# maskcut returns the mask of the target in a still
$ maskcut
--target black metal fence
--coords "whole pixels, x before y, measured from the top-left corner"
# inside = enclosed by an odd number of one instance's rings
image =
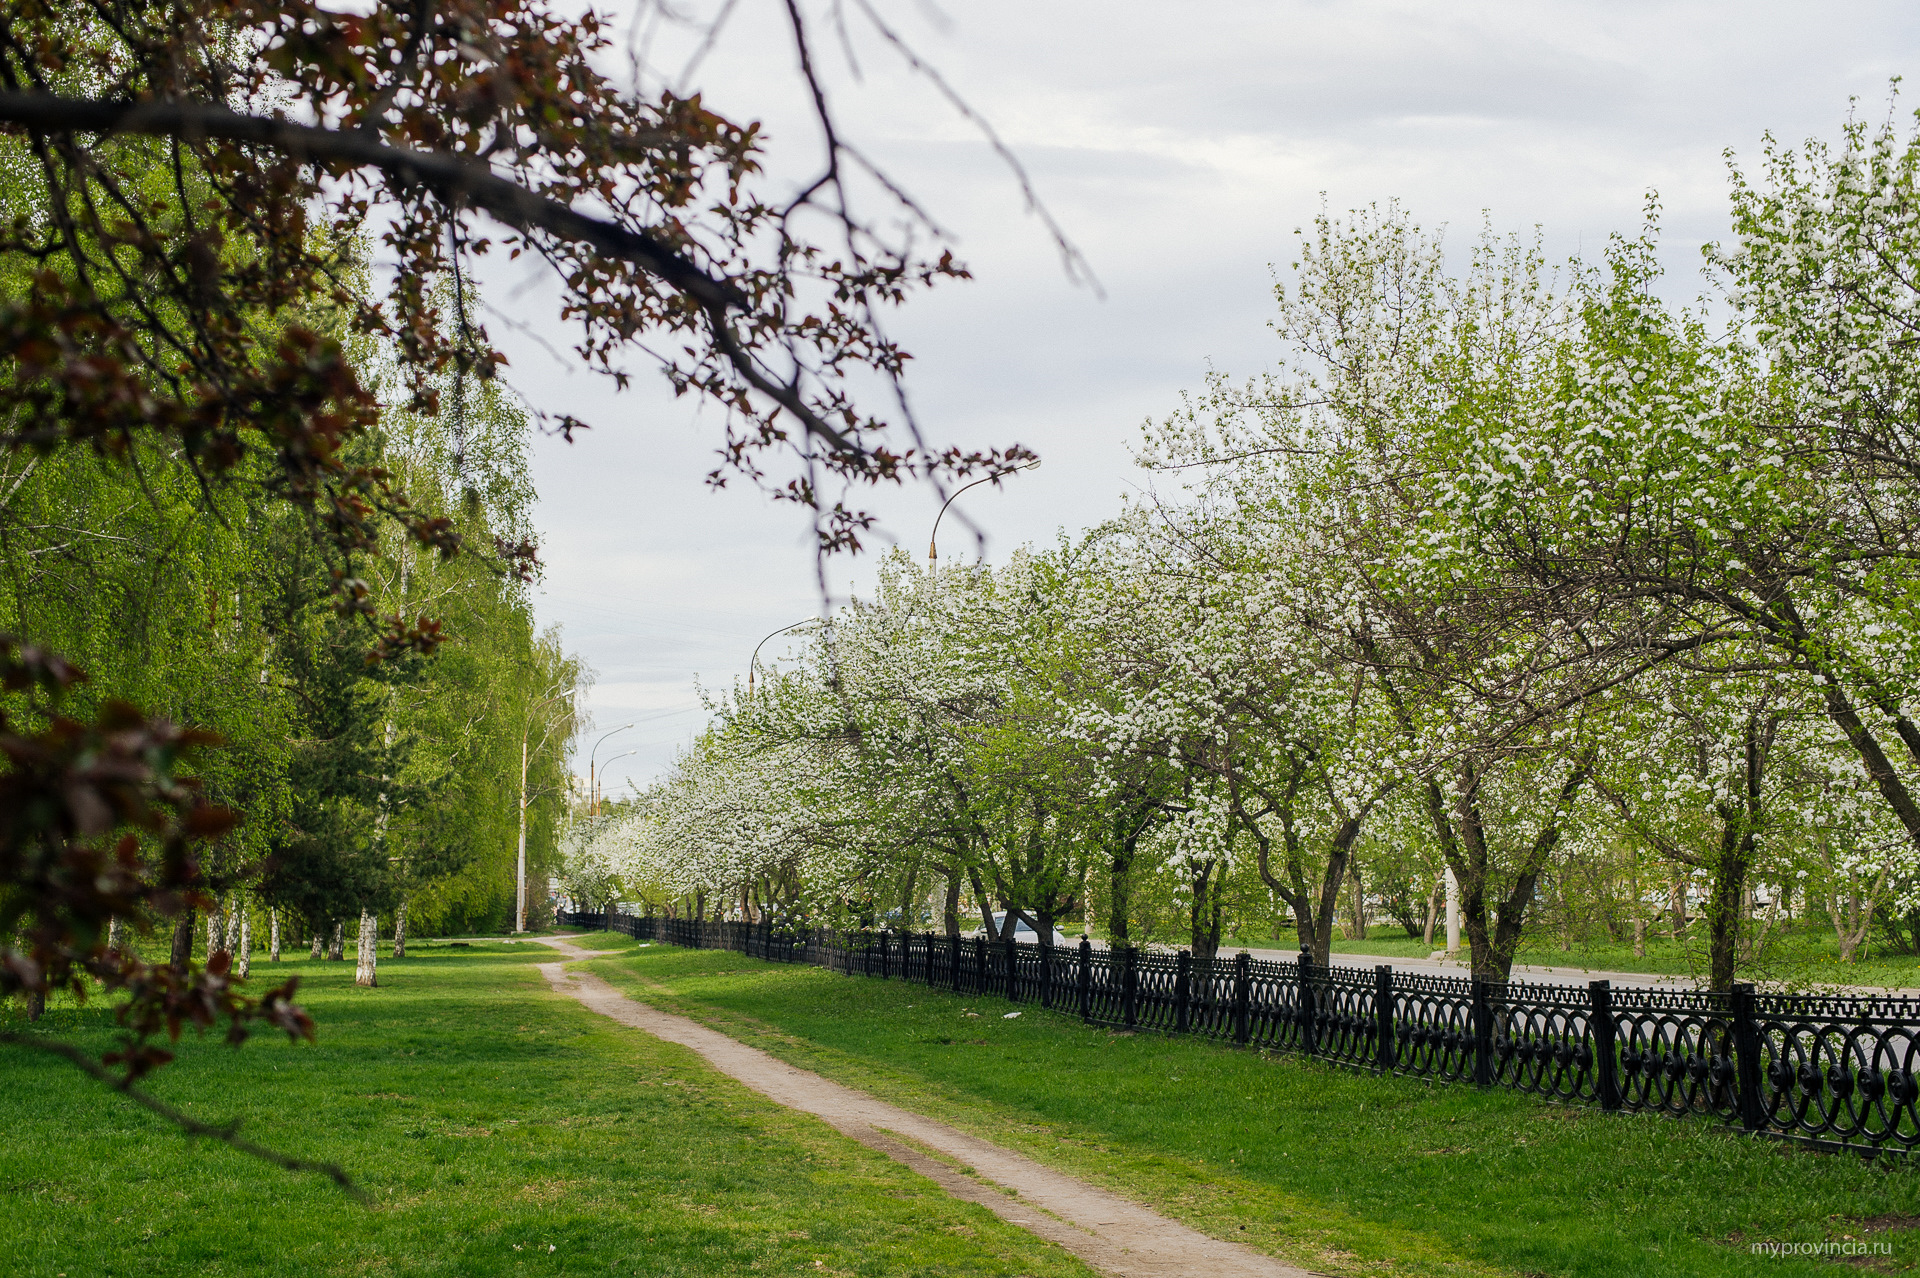
[[[1751,1132],[1857,1153],[1906,1152],[1919,1145],[1920,1000],[1898,997],[1833,997],[1761,993],[1739,984],[1729,993],[1514,982],[1314,964],[1305,952],[1295,961],[1255,961],[1245,954],[1210,959],[1129,948],[1064,947],[909,933],[788,932],[763,924],[642,918],[612,912],[559,915],[564,926],[606,928],[642,939],[916,983],[1076,1013],[1088,1022],[1204,1037],[1300,1054],[1372,1071],[1520,1090],[1558,1101],[1597,1104],[1601,1109],[1715,1116]]]

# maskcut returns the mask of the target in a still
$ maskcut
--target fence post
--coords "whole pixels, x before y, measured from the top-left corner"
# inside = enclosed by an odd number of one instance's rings
[[[1079,1012],[1084,1021],[1091,1021],[1091,957],[1092,949],[1089,938],[1083,937],[1079,947],[1077,982],[1077,997]]]
[[[1175,1034],[1185,1034],[1188,1029],[1190,1014],[1192,957],[1189,951],[1182,949],[1176,957],[1175,1004]]]
[[[987,960],[986,942],[984,937],[976,937],[974,947],[975,969],[975,993],[981,995],[987,994],[989,987],[989,974]]]
[[[1298,1001],[1298,1016],[1300,1028],[1300,1049],[1307,1057],[1316,1053],[1315,1014],[1315,992],[1313,982],[1314,962],[1310,948],[1303,946],[1299,953],[1297,961]]]
[[[1610,981],[1603,979],[1590,981],[1590,1001],[1589,1030],[1595,1057],[1595,1086],[1597,1099],[1604,1112],[1621,1109],[1616,1046],[1616,1029],[1612,1011]]]
[[[1473,1044],[1473,1082],[1479,1086],[1490,1086],[1493,1079],[1492,1017],[1487,981],[1475,974],[1471,979],[1471,1025]]]
[[[950,964],[949,976],[952,992],[959,993],[962,989],[961,939],[956,935],[949,938]]]
[[[1248,1043],[1250,1036],[1249,1016],[1251,975],[1250,970],[1251,958],[1247,952],[1242,951],[1235,956],[1233,997],[1232,1011],[1235,1042],[1242,1044]]]
[[[1395,1011],[1392,969],[1390,965],[1377,965],[1375,987],[1376,1067],[1383,1073],[1391,1074],[1395,1066]]]
[[[1732,986],[1733,1030],[1738,1110],[1742,1124],[1748,1131],[1760,1131],[1767,1125],[1760,1097],[1760,1039],[1753,1009],[1754,987],[1751,983],[1737,983]]]
[[[1018,964],[1018,954],[1015,940],[1010,934],[1004,941],[1005,985],[1005,996],[1009,1001],[1020,1002]]]
[[[1137,950],[1129,944],[1122,952],[1122,986],[1123,1024],[1130,1029],[1137,1024],[1137,969],[1136,964]]]

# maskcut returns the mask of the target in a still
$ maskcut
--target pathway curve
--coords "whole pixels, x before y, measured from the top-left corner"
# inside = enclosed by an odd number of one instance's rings
[[[628,998],[597,976],[565,972],[566,960],[538,965],[555,990],[620,1023],[693,1049],[715,1068],[782,1105],[818,1116],[843,1134],[898,1161],[962,1200],[978,1203],[1004,1219],[1066,1249],[1102,1273],[1127,1278],[1206,1274],[1211,1278],[1310,1278],[1309,1273],[1262,1254],[1197,1232],[1150,1209],[1042,1165],[1029,1158],[796,1067],[698,1023]],[[562,937],[532,938],[561,952],[568,962],[595,956]],[[928,1149],[978,1174],[969,1176],[928,1153]]]

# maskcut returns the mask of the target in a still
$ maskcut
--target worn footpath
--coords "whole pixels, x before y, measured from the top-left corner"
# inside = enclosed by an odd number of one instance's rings
[[[815,1115],[845,1135],[904,1164],[955,1197],[980,1204],[1002,1218],[1068,1250],[1094,1268],[1118,1278],[1204,1274],[1214,1278],[1310,1278],[1307,1272],[1249,1249],[1205,1235],[1131,1201],[1044,1166],[1024,1156],[787,1063],[689,1019],[631,1000],[597,976],[567,972],[562,961],[539,965],[552,987],[615,1021],[690,1048],[717,1069],[781,1105]],[[573,960],[595,956],[564,938],[535,938]]]

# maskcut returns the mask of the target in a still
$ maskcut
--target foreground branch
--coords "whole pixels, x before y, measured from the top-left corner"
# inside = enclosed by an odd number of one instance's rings
[[[751,310],[748,301],[731,284],[706,273],[646,232],[587,215],[499,175],[485,162],[462,155],[393,146],[360,131],[344,131],[235,112],[223,106],[179,101],[120,102],[8,91],[0,93],[0,120],[38,132],[126,133],[172,137],[187,141],[218,139],[262,146],[304,161],[376,168],[400,185],[425,186],[450,204],[474,206],[521,232],[541,231],[639,267],[698,304],[707,317],[717,346],[744,381],[789,411],[812,433],[843,453],[857,456],[860,447],[811,409],[795,389],[770,379],[729,329],[727,314]]]
[[[64,1057],[78,1068],[176,1126],[189,1136],[204,1137],[219,1141],[241,1152],[295,1172],[317,1172],[327,1176],[354,1198],[364,1203],[371,1201],[367,1192],[356,1185],[345,1171],[336,1164],[302,1159],[274,1151],[238,1136],[239,1120],[217,1126],[202,1122],[133,1086],[131,1081],[117,1076],[79,1049],[67,1043],[31,1037],[14,1032],[0,1032],[0,1042],[47,1052]]]

